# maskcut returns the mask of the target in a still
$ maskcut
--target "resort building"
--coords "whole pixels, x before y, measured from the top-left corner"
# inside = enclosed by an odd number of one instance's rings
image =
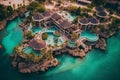
[[[30,46],[35,50],[41,50],[46,47],[46,42],[40,38],[36,37],[34,37],[29,43]]]
[[[107,18],[108,16],[108,12],[104,9],[105,8],[101,6],[99,7],[95,7],[96,13],[97,18]]]
[[[35,22],[35,26],[39,26],[39,27],[43,25],[43,26],[48,27],[47,25],[50,24],[56,25],[55,26],[58,30],[59,32],[67,36],[71,36],[70,35],[72,32],[77,30],[76,26],[74,25],[70,22],[59,15],[60,14],[49,12],[45,12],[41,14],[39,13],[35,14],[33,17],[33,21]]]
[[[116,11],[118,13],[120,13],[120,2],[116,0],[112,0],[110,1],[106,1],[105,6],[107,8],[109,8]]]
[[[81,18],[83,19],[78,19],[78,24],[80,27],[80,29],[85,30],[89,30],[87,29],[93,28],[98,25],[99,25],[99,21],[95,18]]]
[[[92,1],[90,0],[77,0],[78,3],[82,5],[87,5],[92,3]]]
[[[34,16],[32,18],[35,24],[35,26],[39,27],[39,25],[40,27],[42,22],[43,24],[44,18],[40,13],[36,13],[38,14],[34,14]]]
[[[46,26],[46,25],[42,23],[44,23],[48,20],[49,20],[52,14],[51,12],[45,11],[45,12],[41,14],[42,13],[38,13],[34,14],[32,18],[35,24],[35,26],[39,27],[43,25]]]

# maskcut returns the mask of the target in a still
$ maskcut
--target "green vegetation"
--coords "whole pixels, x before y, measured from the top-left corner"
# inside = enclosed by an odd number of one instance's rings
[[[95,6],[99,6],[104,4],[107,0],[92,0],[92,2]]]
[[[60,35],[61,34],[57,31],[55,31],[54,35],[59,37]]]
[[[44,12],[46,10],[44,4],[43,3],[33,2],[31,3],[30,4],[27,8],[29,10],[34,12],[32,13],[36,12],[34,13],[39,12]]]
[[[78,39],[79,37],[80,36],[76,33],[72,33],[71,35],[71,39],[74,40]]]
[[[8,17],[12,16],[14,12],[13,8],[10,6],[5,6],[1,4],[0,5],[0,21],[7,18]]]
[[[39,4],[35,9],[35,12],[40,12],[41,13],[45,11],[46,10],[44,5],[43,4]]]
[[[73,15],[80,15],[81,9],[80,7],[72,6],[68,6],[66,10],[72,14]]]
[[[72,2],[77,2],[77,0],[69,0]]]
[[[28,10],[32,11],[40,4],[37,2],[32,2],[32,4],[31,2],[27,8]]]
[[[45,40],[48,38],[48,34],[47,33],[43,33],[42,35],[42,39]]]
[[[31,31],[27,31],[24,35],[25,38],[29,40],[33,38],[34,36]]]

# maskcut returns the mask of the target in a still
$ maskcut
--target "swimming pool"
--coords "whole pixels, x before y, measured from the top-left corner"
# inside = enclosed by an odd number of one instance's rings
[[[47,45],[52,45],[52,46],[56,45],[60,46],[64,41],[62,37],[58,37],[56,36],[52,33],[47,33],[48,35],[48,37],[46,41]]]
[[[80,38],[85,38],[89,41],[94,42],[98,40],[100,38],[95,34],[94,33],[87,31],[85,31],[80,34]]]

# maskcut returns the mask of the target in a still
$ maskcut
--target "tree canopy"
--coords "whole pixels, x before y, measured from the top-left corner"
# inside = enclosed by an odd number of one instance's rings
[[[14,12],[13,8],[10,6],[5,6],[1,4],[0,5],[0,21],[6,18],[11,16]]]

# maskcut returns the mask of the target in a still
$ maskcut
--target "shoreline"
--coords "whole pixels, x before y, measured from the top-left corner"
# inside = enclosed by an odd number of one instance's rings
[[[17,69],[22,73],[30,73],[42,71],[43,72],[47,71],[50,67],[55,67],[59,65],[60,64],[58,60],[53,56],[56,55],[60,55],[66,53],[74,57],[84,58],[88,52],[95,48],[98,49],[105,51],[107,46],[106,39],[107,39],[116,33],[117,32],[112,32],[112,30],[107,30],[110,31],[110,34],[108,34],[104,32],[102,34],[102,31],[97,32],[97,31],[90,29],[89,30],[91,31],[96,33],[94,34],[98,34],[99,32],[99,37],[97,41],[95,41],[93,45],[91,45],[92,43],[93,42],[88,40],[90,39],[86,39],[86,38],[82,40],[75,39],[75,40],[71,38],[71,34],[65,36],[70,38],[68,38],[69,41],[67,42],[62,43],[63,45],[62,47],[57,45],[51,46],[46,45],[45,40],[42,40],[42,37],[41,38],[42,33],[40,31],[40,35],[39,33],[34,35],[31,34],[33,33],[27,34],[29,35],[24,36],[24,42],[20,45],[16,47],[14,54],[11,55],[12,62],[12,66]],[[36,46],[33,49],[39,52],[39,56],[38,56],[31,54],[27,54],[22,50],[27,47],[32,47],[29,42],[34,41],[34,38],[37,38],[35,39],[41,41],[39,42],[36,41],[36,45],[41,45],[45,47],[41,49],[41,47],[40,48],[36,48]],[[19,16],[22,17],[27,10],[25,8],[23,13],[16,13],[16,16],[15,14],[11,17],[6,19],[6,23],[5,25],[9,23],[9,21],[11,21],[15,19],[15,18]],[[25,23],[25,21],[18,25],[22,28],[25,35],[26,33],[30,31],[28,31],[28,24],[31,24],[29,23]],[[75,42],[78,40],[78,43],[75,45],[74,43],[74,46],[70,46],[68,42],[73,40]],[[47,20],[52,20],[50,21],[55,22],[55,19],[51,17],[51,18]],[[62,18],[61,21],[59,19],[59,23],[60,21],[61,23],[63,19],[60,15],[60,18]],[[45,49],[43,53],[42,52],[43,49]],[[42,41],[45,43],[41,44]],[[43,20],[44,19],[40,20],[39,21],[39,22]],[[81,34],[80,30],[79,33],[80,34]],[[69,33],[69,30],[68,32],[65,33]],[[65,28],[63,31],[64,32]],[[55,24],[57,24],[56,22]],[[71,23],[70,25],[72,25]],[[85,31],[84,29],[83,31]],[[59,18],[59,15],[58,16]],[[57,23],[57,20],[56,21]],[[69,22],[68,23],[69,25]],[[47,28],[47,25],[46,26]],[[38,39],[39,38],[41,39]],[[88,42],[88,45],[87,43]]]

